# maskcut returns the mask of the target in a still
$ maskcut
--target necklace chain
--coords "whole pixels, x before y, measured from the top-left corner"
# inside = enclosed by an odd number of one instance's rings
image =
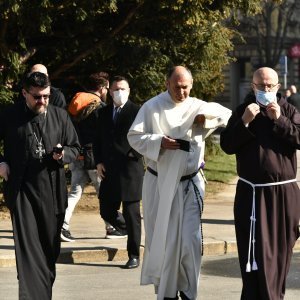
[[[35,138],[37,142],[37,149],[35,151],[36,154],[38,154],[40,161],[41,162],[42,162],[43,154],[45,154],[45,150],[42,143],[42,137],[40,138],[40,142],[38,139],[35,132],[33,132]]]

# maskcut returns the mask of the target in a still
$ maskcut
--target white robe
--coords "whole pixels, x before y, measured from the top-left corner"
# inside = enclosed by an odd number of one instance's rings
[[[144,179],[142,196],[144,223],[146,236],[145,247],[141,279],[141,284],[154,284],[158,300],[162,300],[166,297],[175,297],[176,291],[182,291],[191,299],[196,299],[201,259],[200,204],[195,195],[193,184],[187,180],[179,181],[182,176],[191,174],[198,170],[203,159],[204,153],[204,139],[219,126],[225,126],[231,114],[230,110],[216,103],[209,103],[195,98],[189,97],[181,103],[175,103],[171,98],[168,92],[164,92],[146,102],[141,108],[128,133],[128,139],[131,146],[144,156],[146,165],[158,172],[158,177],[146,171]],[[190,152],[180,150],[161,150],[161,140],[164,135],[176,139],[183,139],[190,142]],[[197,175],[192,179],[203,197],[204,193],[204,186],[203,179]],[[206,119],[204,126],[193,124],[195,117],[200,114],[204,115]]]

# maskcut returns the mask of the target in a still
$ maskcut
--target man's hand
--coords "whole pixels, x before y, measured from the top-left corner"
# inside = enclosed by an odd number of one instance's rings
[[[97,164],[97,173],[100,178],[103,179],[105,178],[105,175],[104,174],[106,170],[104,164],[100,163],[101,164]]]
[[[267,110],[267,114],[269,118],[273,120],[277,120],[280,116],[281,114],[280,107],[277,102],[273,102],[269,104],[266,109]]]
[[[54,160],[58,160],[62,159],[64,154],[64,150],[61,151],[63,152],[58,153],[60,152],[53,152],[53,158]],[[56,147],[57,148],[62,148],[62,145],[61,144],[57,144]]]
[[[245,125],[248,124],[253,121],[256,116],[260,111],[260,109],[259,105],[255,103],[250,103],[246,108],[243,115],[242,116],[242,120]]]
[[[5,181],[9,180],[8,179],[9,173],[10,175],[10,170],[9,165],[5,162],[1,163],[0,164],[0,177],[4,178]]]
[[[205,116],[201,114],[200,114],[196,116],[193,123],[195,124],[202,125],[204,124],[205,120]]]
[[[161,144],[161,148],[164,149],[172,150],[176,150],[180,148],[180,144],[174,139],[170,138],[166,136],[165,135],[162,139]]]

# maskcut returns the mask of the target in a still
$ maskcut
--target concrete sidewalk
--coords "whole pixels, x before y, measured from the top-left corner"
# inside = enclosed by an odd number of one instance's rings
[[[126,243],[127,239],[105,239],[105,226],[97,211],[91,212],[82,212],[74,213],[71,222],[71,233],[76,238],[76,242],[62,242],[62,248],[59,262],[68,263],[99,262],[110,260],[125,261],[129,258],[127,256]],[[235,182],[229,184],[226,189],[212,199],[205,199],[203,218],[204,250],[204,255],[213,254],[222,254],[236,251],[234,227],[233,222],[233,200],[235,189]],[[15,265],[15,260],[13,239],[10,219],[0,220],[0,267]],[[144,230],[142,233],[142,241],[141,252],[143,252],[144,238]]]
[[[110,260],[119,261],[127,261],[126,239],[105,239],[105,226],[97,211],[93,212],[84,212],[75,213],[72,218],[71,229],[72,235],[76,238],[76,242],[62,242],[62,248],[59,260],[60,263],[73,263],[102,262]],[[235,237],[233,214],[233,205],[236,183],[236,179],[231,183],[224,190],[210,198],[205,198],[203,217],[204,251],[204,255],[214,255],[232,253],[237,252]],[[15,266],[14,244],[10,219],[0,219],[0,267]],[[144,231],[142,237],[141,253],[143,253],[144,237]],[[300,250],[300,240],[298,240],[295,250]]]

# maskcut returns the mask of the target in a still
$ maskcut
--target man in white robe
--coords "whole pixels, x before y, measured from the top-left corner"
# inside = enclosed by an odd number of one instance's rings
[[[144,222],[146,236],[144,256],[141,279],[141,284],[154,284],[158,300],[169,299],[176,299],[179,291],[182,299],[196,299],[198,283],[200,272],[202,235],[201,230],[201,216],[204,187],[203,179],[198,172],[200,165],[203,161],[204,149],[204,139],[219,126],[225,126],[231,114],[230,110],[216,103],[209,103],[189,96],[193,81],[190,71],[180,65],[170,71],[166,84],[168,90],[149,100],[141,108],[128,134],[128,139],[131,146],[144,156],[147,168],[144,179],[142,194]],[[183,139],[186,145],[181,146]]]

